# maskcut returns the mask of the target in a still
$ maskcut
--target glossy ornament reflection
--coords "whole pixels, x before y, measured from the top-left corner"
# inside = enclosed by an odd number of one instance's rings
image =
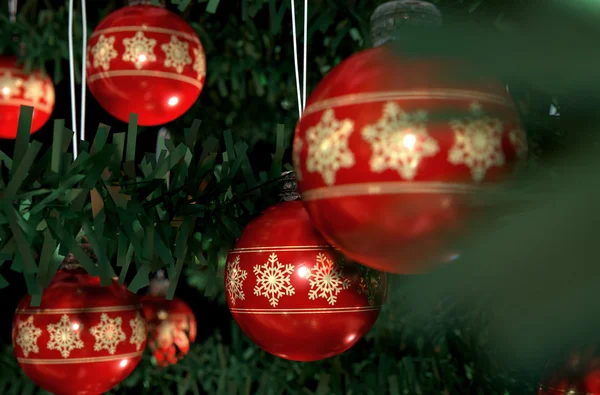
[[[96,99],[105,110],[121,121],[128,122],[130,113],[138,113],[138,123],[143,126],[161,125],[173,121],[190,109],[201,93],[206,77],[206,61],[203,47],[193,28],[181,17],[163,7],[144,4],[127,6],[112,13],[100,23],[90,37],[87,54],[87,85]]]
[[[572,352],[563,360],[554,360],[547,363],[538,391],[537,395],[600,395],[600,350],[596,346]]]
[[[281,358],[298,361],[315,361],[338,355],[349,349],[369,331],[377,319],[385,294],[385,275],[357,264],[343,263],[340,256],[325,241],[312,226],[308,214],[300,201],[288,201],[275,205],[248,224],[233,250],[229,254],[225,272],[225,285],[228,305],[233,317],[245,334],[264,350]]]

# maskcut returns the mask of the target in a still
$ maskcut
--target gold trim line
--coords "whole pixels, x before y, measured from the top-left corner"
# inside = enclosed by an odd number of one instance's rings
[[[244,314],[267,315],[287,315],[310,314],[328,314],[351,313],[355,313],[377,311],[381,310],[381,306],[364,306],[362,307],[353,307],[331,308],[314,308],[282,309],[255,309],[233,308],[229,308],[232,313]]]
[[[154,71],[148,70],[117,70],[115,71],[106,71],[90,74],[88,77],[88,82],[93,82],[97,80],[113,77],[124,77],[139,76],[163,78],[185,82],[195,86],[199,89],[202,89],[203,85],[201,82],[194,78],[169,72]]]
[[[95,31],[90,37],[90,39],[103,34],[112,34],[126,32],[137,32],[139,31],[151,33],[166,34],[177,36],[196,43],[201,44],[199,38],[193,35],[179,31],[171,29],[156,27],[152,27],[143,25],[141,26],[124,26],[108,28]]]
[[[42,315],[47,314],[66,314],[89,313],[107,313],[127,311],[137,310],[142,308],[142,306],[138,304],[139,305],[117,306],[98,307],[80,308],[73,308],[51,309],[17,309],[16,314]]]
[[[514,103],[510,100],[500,96],[482,92],[466,90],[450,89],[432,89],[430,90],[398,91],[380,92],[372,92],[340,96],[327,99],[311,104],[304,110],[303,114],[309,114],[337,107],[385,101],[416,100],[443,99],[456,100],[468,100],[491,103],[509,107],[514,107]]]
[[[250,253],[273,252],[300,251],[311,251],[332,250],[333,248],[327,245],[323,245],[321,246],[277,246],[259,247],[239,248],[235,248],[230,251],[230,254],[239,253]]]
[[[144,350],[133,353],[124,354],[118,355],[113,355],[100,357],[78,358],[50,359],[17,358],[18,362],[23,364],[46,365],[74,364],[79,363],[84,363],[107,362],[111,361],[129,359],[139,357],[143,354]]]

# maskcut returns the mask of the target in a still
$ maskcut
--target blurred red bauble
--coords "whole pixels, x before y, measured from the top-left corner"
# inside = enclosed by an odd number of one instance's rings
[[[54,108],[55,100],[55,92],[53,82],[48,76],[38,72],[26,73],[22,65],[17,66],[17,58],[12,56],[0,56],[0,138],[7,139],[16,139],[20,110],[20,106],[24,105],[34,108],[30,134],[37,132],[49,119]]]
[[[196,321],[192,310],[185,302],[177,298],[168,301],[164,296],[149,295],[142,298],[142,303],[145,316],[147,320],[149,329],[148,334],[148,346],[158,366],[163,367],[174,364],[185,356],[189,351],[191,344],[195,342],[196,336]]]
[[[600,359],[597,347],[593,347],[586,350],[578,352],[572,352],[565,360],[559,361],[550,361],[547,365],[538,390],[538,395],[600,395]]]
[[[225,274],[225,285],[228,305],[233,317],[246,335],[264,350],[281,358],[298,361],[315,361],[341,354],[360,340],[371,328],[377,319],[385,294],[385,275],[356,264],[342,262],[339,255],[325,241],[313,227],[307,212],[299,200],[277,204],[249,223],[234,248],[229,254]]]
[[[471,203],[473,194],[506,178],[527,151],[526,136],[520,124],[513,103],[504,86],[492,79],[478,76],[464,65],[441,59],[426,59],[400,56],[392,46],[387,44],[356,54],[333,69],[316,87],[296,128],[294,144],[294,165],[302,198],[315,225],[327,241],[351,259],[378,270],[408,274],[426,271],[425,261],[449,261],[456,253],[451,242],[469,219],[479,212]]]
[[[56,395],[97,395],[105,393],[125,379],[134,369],[140,360],[146,344],[147,328],[138,297],[116,282],[107,287],[100,286],[100,278],[91,276],[82,269],[61,269],[55,276],[49,287],[45,288],[40,307],[30,307],[31,296],[25,296],[18,306],[13,322],[13,344],[16,357],[25,374],[40,387]]]
[[[206,60],[202,44],[191,26],[180,16],[162,7],[149,5],[130,5],[113,12],[101,22],[90,37],[87,54],[87,85],[96,99],[105,110],[121,121],[128,122],[130,113],[137,113],[138,123],[143,126],[161,125],[173,121],[188,111],[198,98],[205,82],[206,72]]]

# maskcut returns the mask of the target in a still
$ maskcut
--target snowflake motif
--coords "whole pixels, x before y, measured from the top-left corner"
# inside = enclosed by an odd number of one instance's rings
[[[194,59],[193,70],[198,73],[197,74],[197,79],[200,80],[206,76],[206,64],[205,55],[202,49],[198,48],[194,48],[195,49],[193,49],[195,61]]]
[[[488,169],[494,166],[502,166],[505,162],[501,144],[502,142],[503,125],[500,120],[477,114],[471,120],[454,120],[449,123],[455,134],[455,141],[453,147],[449,150],[448,157],[448,161],[455,165],[463,164],[470,168],[472,177],[477,183],[483,180]]]
[[[239,254],[234,261],[228,263],[229,269],[227,276],[227,283],[226,287],[230,297],[232,305],[235,305],[237,299],[241,300],[245,300],[245,295],[242,288],[244,280],[247,278],[247,271],[240,268],[239,264],[240,260]]]
[[[136,345],[136,350],[140,350],[142,344],[146,341],[147,333],[146,322],[139,312],[137,312],[135,318],[130,320],[129,322],[132,329],[132,335],[129,342]]]
[[[382,117],[376,124],[365,126],[362,131],[362,138],[371,144],[372,154],[370,161],[371,171],[379,173],[389,169],[394,170],[405,180],[412,180],[415,176],[419,165],[423,158],[436,155],[440,150],[436,140],[429,136],[425,125],[426,113],[422,111],[411,114],[405,113],[396,103],[390,102],[385,104]]]
[[[0,77],[0,94],[6,99],[17,96],[21,94],[21,87],[23,83],[23,80],[17,77],[14,77],[11,72],[7,72]]]
[[[165,52],[166,58],[164,64],[165,67],[173,67],[177,72],[181,74],[183,70],[186,65],[192,64],[192,60],[189,54],[189,45],[187,42],[179,41],[176,36],[171,36],[171,39],[169,43],[161,45],[161,49]]]
[[[352,120],[347,119],[340,121],[335,118],[335,112],[331,109],[327,109],[318,124],[307,129],[306,134],[306,138],[308,145],[308,155],[306,163],[306,167],[309,172],[317,172],[321,174],[326,185],[334,185],[337,171],[343,168],[347,168],[352,167],[355,163],[354,154],[348,149],[348,140],[354,129],[354,124]]]
[[[48,106],[53,106],[55,102],[55,93],[54,86],[51,84],[46,84],[45,90],[45,94],[44,99]]]
[[[254,266],[254,272],[257,278],[257,284],[254,289],[255,296],[263,296],[268,298],[270,303],[273,307],[277,306],[280,297],[284,295],[293,295],[295,291],[291,283],[290,277],[294,270],[294,265],[290,264],[285,265],[279,262],[277,255],[274,253],[270,255],[267,263]]]
[[[72,323],[68,315],[64,314],[58,323],[54,324],[48,324],[47,328],[50,338],[47,346],[49,350],[59,350],[63,358],[69,358],[70,352],[76,349],[80,349],[84,347],[84,343],[80,338],[80,325]]]
[[[32,76],[25,81],[23,85],[24,89],[24,98],[31,100],[37,104],[44,96],[44,85],[43,81],[38,78]]]
[[[114,36],[108,38],[101,34],[96,44],[90,50],[93,57],[93,67],[97,68],[101,67],[104,71],[108,71],[110,67],[111,60],[116,58],[118,54],[114,48],[115,38]]]
[[[37,344],[37,339],[42,335],[42,330],[34,325],[34,317],[30,316],[27,320],[23,321],[19,321],[18,326],[18,333],[15,341],[21,348],[25,357],[28,357],[29,353],[39,353],[39,348]]]
[[[509,133],[509,137],[510,141],[515,149],[518,158],[526,158],[528,151],[527,136],[524,130],[518,128],[513,130]]]
[[[358,285],[358,293],[367,297],[367,301],[371,306],[375,306],[377,304],[380,294],[379,290],[381,286],[381,282],[380,275],[375,271],[369,268],[361,266],[360,268],[361,276],[360,282]]]
[[[154,48],[156,44],[156,39],[147,38],[142,31],[138,31],[133,37],[123,39],[123,44],[125,48],[125,52],[122,56],[122,60],[128,62],[132,62],[138,70],[141,69],[146,62],[156,62],[156,56],[154,53]]]
[[[300,163],[300,157],[304,144],[302,139],[295,137],[293,144],[293,148],[292,157],[294,168],[296,179],[301,182],[302,179],[302,175]]]
[[[122,323],[122,317],[117,317],[113,319],[109,318],[107,314],[102,313],[100,323],[96,326],[90,328],[90,333],[94,336],[95,340],[94,350],[99,351],[105,349],[111,354],[115,353],[118,344],[126,339],[126,336],[121,327]]]
[[[348,289],[350,285],[350,281],[346,278],[344,278],[342,269],[339,265],[335,265],[334,261],[327,258],[323,253],[317,254],[316,263],[306,276],[309,281],[311,289],[309,292],[309,299],[314,300],[320,297],[326,299],[330,305],[334,305],[337,301],[337,295],[344,289]]]

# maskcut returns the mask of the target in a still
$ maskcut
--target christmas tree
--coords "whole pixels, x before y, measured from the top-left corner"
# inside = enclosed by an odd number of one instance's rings
[[[15,356],[12,323],[15,309],[25,294],[30,293],[32,310],[52,292],[46,289],[69,252],[105,286],[115,277],[133,293],[144,294],[157,273],[167,273],[166,298],[184,300],[194,312],[197,334],[185,356],[166,367],[148,350],[132,373],[108,393],[115,394],[503,394],[536,394],[547,360],[566,365],[570,352],[595,349],[599,326],[596,310],[598,191],[596,184],[600,63],[596,49],[598,6],[590,2],[479,0],[467,1],[436,0],[437,14],[406,14],[393,43],[400,56],[459,60],[498,77],[511,96],[527,134],[528,158],[502,192],[487,196],[468,236],[459,239],[461,257],[421,275],[387,274],[387,296],[376,324],[355,346],[340,355],[315,362],[294,362],[266,353],[240,329],[227,308],[227,256],[249,222],[278,201],[287,179],[281,174],[293,168],[293,137],[303,100],[331,70],[352,55],[373,45],[370,16],[385,1],[347,0],[315,0],[307,4],[270,1],[168,0],[162,5],[188,23],[201,44],[193,57],[183,63],[202,92],[188,91],[191,108],[165,123],[144,126],[144,114],[131,115],[128,125],[102,104],[97,88],[89,87],[84,101],[82,70],[104,72],[103,63],[127,58],[101,45],[95,29],[114,12],[127,6],[126,1],[88,2],[86,10],[76,1],[10,1],[1,16],[0,54],[17,58],[25,74],[39,69],[44,93],[24,93],[24,101],[36,97],[52,115],[45,121],[35,120],[45,109],[21,107],[19,115],[9,108],[10,94],[3,89],[0,108],[0,147],[0,278],[3,318],[0,327],[0,394],[44,394],[24,373]],[[564,387],[548,393],[597,394],[594,352],[585,353],[590,369],[570,370]],[[168,91],[175,81],[130,92],[132,105]],[[170,51],[169,43],[157,43],[147,30],[130,47],[143,43]],[[78,246],[84,240],[95,250],[93,261]],[[102,57],[88,55],[83,39],[98,50]],[[6,80],[10,64],[1,63],[0,71]],[[172,68],[177,69],[177,53],[170,52]],[[442,27],[426,21],[444,16]],[[181,32],[170,44],[179,46],[184,36]],[[306,60],[306,89],[300,82]],[[29,137],[29,129],[38,122],[40,130]]]

